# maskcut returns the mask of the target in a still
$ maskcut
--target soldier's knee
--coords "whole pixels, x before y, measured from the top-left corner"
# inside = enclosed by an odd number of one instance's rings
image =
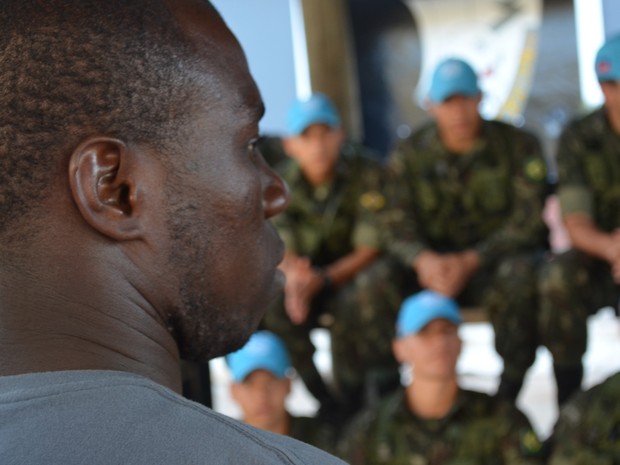
[[[584,286],[588,278],[586,271],[565,260],[560,257],[554,257],[550,260],[545,262],[541,267],[539,274],[538,287],[543,296],[552,296],[570,293],[573,289]]]

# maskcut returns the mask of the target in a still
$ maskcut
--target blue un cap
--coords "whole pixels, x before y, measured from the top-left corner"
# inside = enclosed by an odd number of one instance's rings
[[[290,134],[294,136],[302,134],[308,127],[314,124],[325,124],[333,128],[340,126],[340,118],[335,107],[329,98],[325,95],[321,93],[315,93],[309,99],[303,100],[296,100],[289,109],[288,120],[288,130]]]
[[[608,40],[598,51],[595,62],[595,69],[598,80],[602,82],[607,81],[620,81],[620,34]]]
[[[268,331],[257,331],[241,349],[226,356],[226,360],[235,382],[241,382],[251,373],[256,370],[262,369],[268,371],[278,378],[284,378],[291,367],[290,359],[285,345],[279,337]]]
[[[477,75],[470,65],[461,59],[454,58],[450,58],[441,62],[434,71],[428,96],[429,100],[434,103],[441,103],[455,95],[461,95],[469,97],[477,96],[480,92]]]
[[[417,333],[424,328],[427,324],[436,319],[446,319],[458,326],[462,323],[462,320],[457,303],[452,299],[430,290],[424,290],[409,297],[403,301],[398,316],[396,326],[396,334],[398,338]]]

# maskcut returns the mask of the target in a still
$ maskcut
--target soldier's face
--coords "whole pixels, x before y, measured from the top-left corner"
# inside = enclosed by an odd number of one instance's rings
[[[297,161],[306,177],[312,181],[321,182],[327,181],[333,174],[340,154],[340,150],[344,139],[344,132],[339,128],[333,128],[324,124],[313,124],[306,129],[301,135],[288,138],[284,140],[284,148],[288,155]]]
[[[458,95],[454,95],[443,102],[430,105],[429,110],[434,118],[440,130],[440,133],[449,133],[452,138],[462,140],[472,140],[478,137],[481,124],[481,120],[478,108],[481,98],[480,96],[472,97]]]
[[[442,380],[453,378],[456,373],[456,365],[461,348],[461,343],[458,333],[458,327],[453,323],[444,319],[436,319],[427,324],[420,332],[397,339],[394,343],[394,353],[398,361],[413,367],[416,378],[422,378]]]
[[[288,415],[285,408],[285,402],[291,387],[289,378],[279,378],[265,370],[256,370],[248,375],[242,382],[231,384],[231,392],[233,399],[237,402],[243,413],[243,420],[250,425],[267,430],[273,430],[274,426],[278,424]]]

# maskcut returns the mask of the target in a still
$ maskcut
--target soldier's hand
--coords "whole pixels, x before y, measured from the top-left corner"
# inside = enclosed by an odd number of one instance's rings
[[[312,266],[311,262],[305,258],[300,258],[294,265],[289,267],[286,274],[287,280],[285,287],[285,300],[284,298],[285,309],[292,323],[297,324],[301,324],[306,321],[310,308],[310,304],[312,299],[320,290],[323,284],[324,278]]]
[[[620,258],[619,256],[616,260],[611,263],[611,267],[612,275],[613,279],[616,284],[620,284]]]
[[[446,272],[445,267],[446,265],[441,254],[436,253],[432,251],[424,251],[417,257],[413,264],[414,269],[418,276],[419,283],[424,287],[441,292],[435,287],[443,285],[444,277]]]

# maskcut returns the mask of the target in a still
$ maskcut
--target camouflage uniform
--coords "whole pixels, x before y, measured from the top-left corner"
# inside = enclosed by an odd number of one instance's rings
[[[533,135],[501,122],[484,121],[480,140],[472,150],[465,154],[452,154],[442,145],[435,123],[429,123],[400,144],[389,162],[395,179],[390,183],[392,207],[385,216],[391,238],[387,243],[392,252],[410,266],[419,253],[426,249],[441,252],[453,252],[472,249],[478,252],[482,264],[458,299],[462,306],[482,304],[489,312],[494,329],[496,350],[504,359],[503,384],[510,387],[506,397],[515,397],[529,366],[533,363],[539,342],[537,328],[536,267],[542,251],[547,247],[547,231],[542,218],[542,211],[547,190],[546,167],[539,142]]]
[[[313,417],[302,417],[290,416],[290,429],[289,436],[333,454],[336,447],[336,435],[333,427]]]
[[[461,390],[451,411],[442,419],[426,420],[415,416],[408,408],[404,389],[393,394],[378,406],[355,419],[339,446],[339,454],[352,465],[444,465],[452,464],[465,465],[470,464],[481,465],[540,464],[541,446],[526,417],[511,404],[499,402],[484,393]]]
[[[613,281],[609,264],[577,250],[571,250],[554,258],[542,268],[540,282],[542,335],[554,358],[554,364],[566,367],[579,366],[587,344],[587,316],[606,305],[616,307],[620,296],[620,289]],[[575,121],[564,130],[559,142],[557,160],[559,182],[558,195],[563,215],[582,213],[588,215],[599,229],[606,232],[611,232],[620,227],[620,137],[612,129],[602,108],[581,119]]]
[[[564,406],[554,430],[553,438],[554,448],[550,461],[550,465],[615,465],[620,464],[620,373],[617,373],[599,385],[576,395]]]
[[[293,325],[287,316],[281,299],[268,311],[263,321],[264,327],[279,335],[287,345],[294,365],[309,390],[321,403],[332,402],[347,403],[351,409],[359,408],[370,388],[385,390],[398,386],[398,366],[392,355],[390,342],[394,335],[395,317],[404,294],[399,283],[404,281],[396,263],[381,257],[342,287],[325,289],[312,300],[310,316],[302,325]],[[386,204],[382,192],[384,178],[381,166],[346,144],[338,161],[336,177],[330,185],[313,188],[304,178],[298,165],[292,160],[277,168],[290,187],[291,199],[288,209],[273,220],[288,250],[300,256],[309,257],[315,266],[322,267],[330,264],[353,251],[358,245],[381,249],[381,233],[375,217]],[[309,337],[310,330],[320,326],[328,326],[331,332],[333,374],[338,400],[334,400],[320,377],[312,358],[315,349]]]

